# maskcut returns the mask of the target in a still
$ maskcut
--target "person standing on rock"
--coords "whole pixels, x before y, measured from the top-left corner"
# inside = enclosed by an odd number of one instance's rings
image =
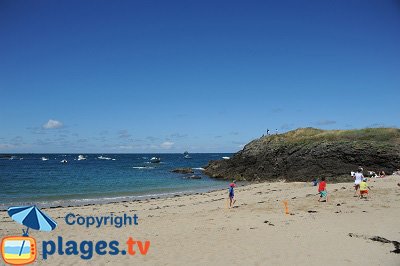
[[[358,197],[359,195],[358,196],[358,191],[360,187],[360,184],[364,178],[363,174],[362,173],[362,168],[359,168],[355,174],[354,176],[355,180],[354,186],[355,190],[355,192],[354,197]]]

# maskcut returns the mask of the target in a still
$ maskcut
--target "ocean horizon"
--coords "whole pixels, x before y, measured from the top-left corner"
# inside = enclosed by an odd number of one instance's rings
[[[36,205],[42,207],[73,206],[134,200],[172,196],[172,195],[205,192],[226,187],[226,181],[213,179],[203,174],[202,169],[211,160],[218,160],[225,156],[231,156],[231,153],[190,153],[190,159],[186,159],[182,153],[109,153],[105,154],[99,153],[88,153],[84,154],[70,153],[12,153],[0,155],[0,182],[2,186],[0,193],[0,210],[6,209],[10,206],[23,205]],[[193,169],[195,175],[202,179],[189,179],[190,174],[171,173],[174,168],[188,167]],[[162,160],[158,163],[151,163],[151,157],[158,157]],[[62,163],[64,159],[68,163]]]

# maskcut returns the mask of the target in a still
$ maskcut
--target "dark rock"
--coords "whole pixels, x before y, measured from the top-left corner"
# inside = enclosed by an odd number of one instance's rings
[[[201,179],[201,176],[192,175],[190,176],[185,177],[188,179]]]
[[[228,160],[211,161],[205,168],[204,173],[214,178],[243,180],[254,181],[273,180],[302,181],[307,182],[315,178],[327,178],[329,182],[344,182],[353,180],[349,173],[361,166],[367,171],[383,171],[390,174],[400,167],[400,129],[392,128],[372,128],[357,130],[323,130],[311,128],[304,128],[277,135],[268,135],[252,141]]]
[[[376,237],[369,238],[370,240],[379,242],[384,243],[391,243],[393,244],[395,249],[391,251],[393,253],[400,254],[400,242],[396,241],[392,241],[385,238],[378,236],[374,236]]]
[[[191,174],[195,172],[191,169],[193,168],[178,168],[173,170],[172,171],[172,172],[176,173],[187,174]]]

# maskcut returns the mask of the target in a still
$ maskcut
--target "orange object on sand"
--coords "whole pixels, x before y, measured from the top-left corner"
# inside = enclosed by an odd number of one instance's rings
[[[285,213],[288,214],[289,214],[288,205],[288,201],[286,200],[284,201],[283,201],[285,209]]]

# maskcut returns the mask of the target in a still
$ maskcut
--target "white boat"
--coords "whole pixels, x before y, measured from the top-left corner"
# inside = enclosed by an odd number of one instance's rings
[[[192,159],[191,155],[190,157],[189,154],[188,154],[183,157],[186,159]]]
[[[229,158],[231,157],[224,157],[226,156],[222,157],[222,159],[227,160],[231,159]]]
[[[100,156],[96,158],[99,158],[97,159],[104,160],[111,160],[111,158],[109,157]]]
[[[63,163],[65,163],[69,162],[65,159],[64,159],[59,162]]]
[[[79,155],[77,160],[79,161],[81,160],[85,160],[88,159],[83,156],[84,155]]]
[[[41,157],[41,160],[44,161],[48,161],[49,159],[45,157]]]
[[[158,157],[152,157],[150,160],[151,163],[160,163],[161,161],[162,160]]]

